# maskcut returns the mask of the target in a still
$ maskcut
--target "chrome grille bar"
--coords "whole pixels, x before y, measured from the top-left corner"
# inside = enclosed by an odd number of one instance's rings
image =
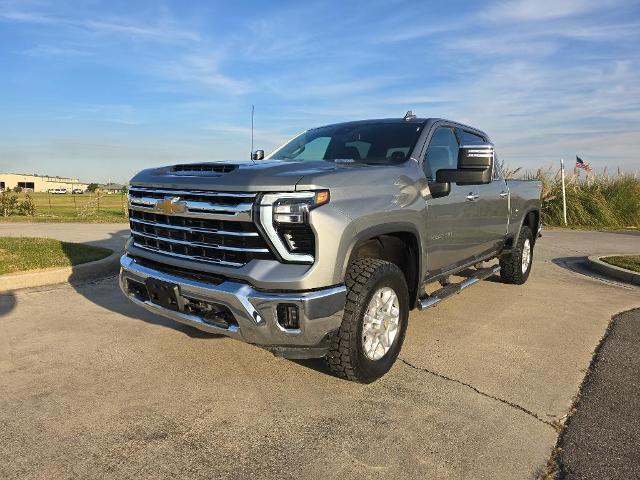
[[[131,218],[129,219],[132,222],[149,226],[184,231],[189,231],[227,236],[250,237],[257,237],[260,235],[256,232],[241,232],[220,230],[194,227],[186,227],[162,223],[152,222]]]
[[[135,236],[140,236],[144,237],[169,243],[172,243],[216,250],[223,250],[239,252],[262,253],[269,253],[268,248],[259,248],[237,247],[227,246],[216,244],[211,244],[200,242],[184,241],[161,236],[144,233],[138,231],[134,231],[131,233]]]
[[[183,202],[186,206],[187,210],[205,211],[209,211],[213,213],[222,212],[236,213],[250,211],[252,207],[252,203],[241,203],[237,205],[231,205],[217,204],[210,202],[191,201],[187,200]],[[133,205],[138,205],[148,207],[154,207],[159,200],[159,199],[148,197],[133,197],[129,196],[129,201]]]
[[[144,245],[138,243],[134,241],[132,244],[138,248],[161,254],[184,259],[215,264],[235,267],[239,267],[243,265],[243,263],[220,260],[216,260],[209,258],[175,253],[170,251],[162,250],[154,248]]]
[[[235,212],[224,213],[217,210],[200,210],[190,211],[187,204],[187,211],[186,211],[176,216],[204,219],[221,220],[252,221],[252,216],[251,212],[252,204],[242,204],[244,210],[237,209]],[[129,205],[130,209],[143,212],[154,213],[163,213],[156,210],[154,200],[154,206],[144,205],[136,203],[136,199],[131,199]],[[220,206],[224,208],[229,206]]]

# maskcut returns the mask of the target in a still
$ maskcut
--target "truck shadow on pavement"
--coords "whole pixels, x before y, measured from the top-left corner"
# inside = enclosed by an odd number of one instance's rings
[[[6,315],[12,311],[16,307],[17,301],[16,297],[14,293],[10,291],[6,292],[0,293],[0,317]]]
[[[96,278],[88,279],[83,273],[82,278],[73,272],[69,279],[69,284],[78,294],[100,307],[118,314],[154,325],[158,325],[178,331],[194,338],[224,338],[224,336],[201,331],[194,328],[154,314],[133,303],[121,292],[118,283],[117,267],[113,267],[113,272],[108,276],[101,275]],[[127,241],[129,229],[125,229],[111,234],[111,239],[107,241],[100,241],[84,242],[88,245],[97,246],[109,245],[119,256],[123,252],[124,242],[121,243],[120,252],[114,248],[114,237],[122,238]],[[4,310],[5,303],[11,301],[0,298],[0,316]]]
[[[154,325],[158,325],[178,331],[187,335],[192,338],[225,338],[221,335],[211,334],[154,314],[135,304],[126,298],[119,288],[117,275],[92,281],[74,282],[70,282],[75,291],[91,302],[105,309],[132,319],[139,320]]]

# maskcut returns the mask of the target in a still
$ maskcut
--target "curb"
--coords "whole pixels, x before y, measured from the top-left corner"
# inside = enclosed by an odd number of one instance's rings
[[[609,264],[601,260],[601,258],[615,256],[623,256],[626,254],[608,254],[610,255],[590,256],[586,258],[591,269],[607,277],[627,283],[638,285],[640,285],[640,273],[632,271]]]
[[[19,289],[44,286],[68,282],[73,283],[91,280],[117,273],[120,266],[120,258],[123,252],[113,252],[112,254],[103,259],[74,266],[65,267],[33,272],[23,272],[4,275],[0,275],[0,292],[5,292]]]

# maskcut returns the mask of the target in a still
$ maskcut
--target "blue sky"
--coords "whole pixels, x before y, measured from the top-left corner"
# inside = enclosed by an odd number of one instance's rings
[[[465,122],[486,130],[496,143],[500,156],[512,167],[534,168],[553,164],[561,156],[572,160],[576,153],[595,166],[640,170],[640,4],[636,1],[583,0],[449,1],[309,1],[305,2],[215,1],[96,1],[0,0],[0,170],[78,176],[86,181],[125,181],[138,169],[172,162],[247,158],[250,147],[250,107],[256,105],[256,146],[268,150],[305,128],[346,120],[403,115],[410,108],[421,116],[439,116]]]

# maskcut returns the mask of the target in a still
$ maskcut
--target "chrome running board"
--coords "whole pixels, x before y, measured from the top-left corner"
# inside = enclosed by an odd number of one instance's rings
[[[418,301],[418,309],[422,310],[436,305],[442,301],[450,297],[459,293],[466,288],[494,274],[499,273],[500,269],[499,264],[491,267],[476,270],[474,275],[466,279],[459,283],[454,283],[448,284],[423,298]]]

